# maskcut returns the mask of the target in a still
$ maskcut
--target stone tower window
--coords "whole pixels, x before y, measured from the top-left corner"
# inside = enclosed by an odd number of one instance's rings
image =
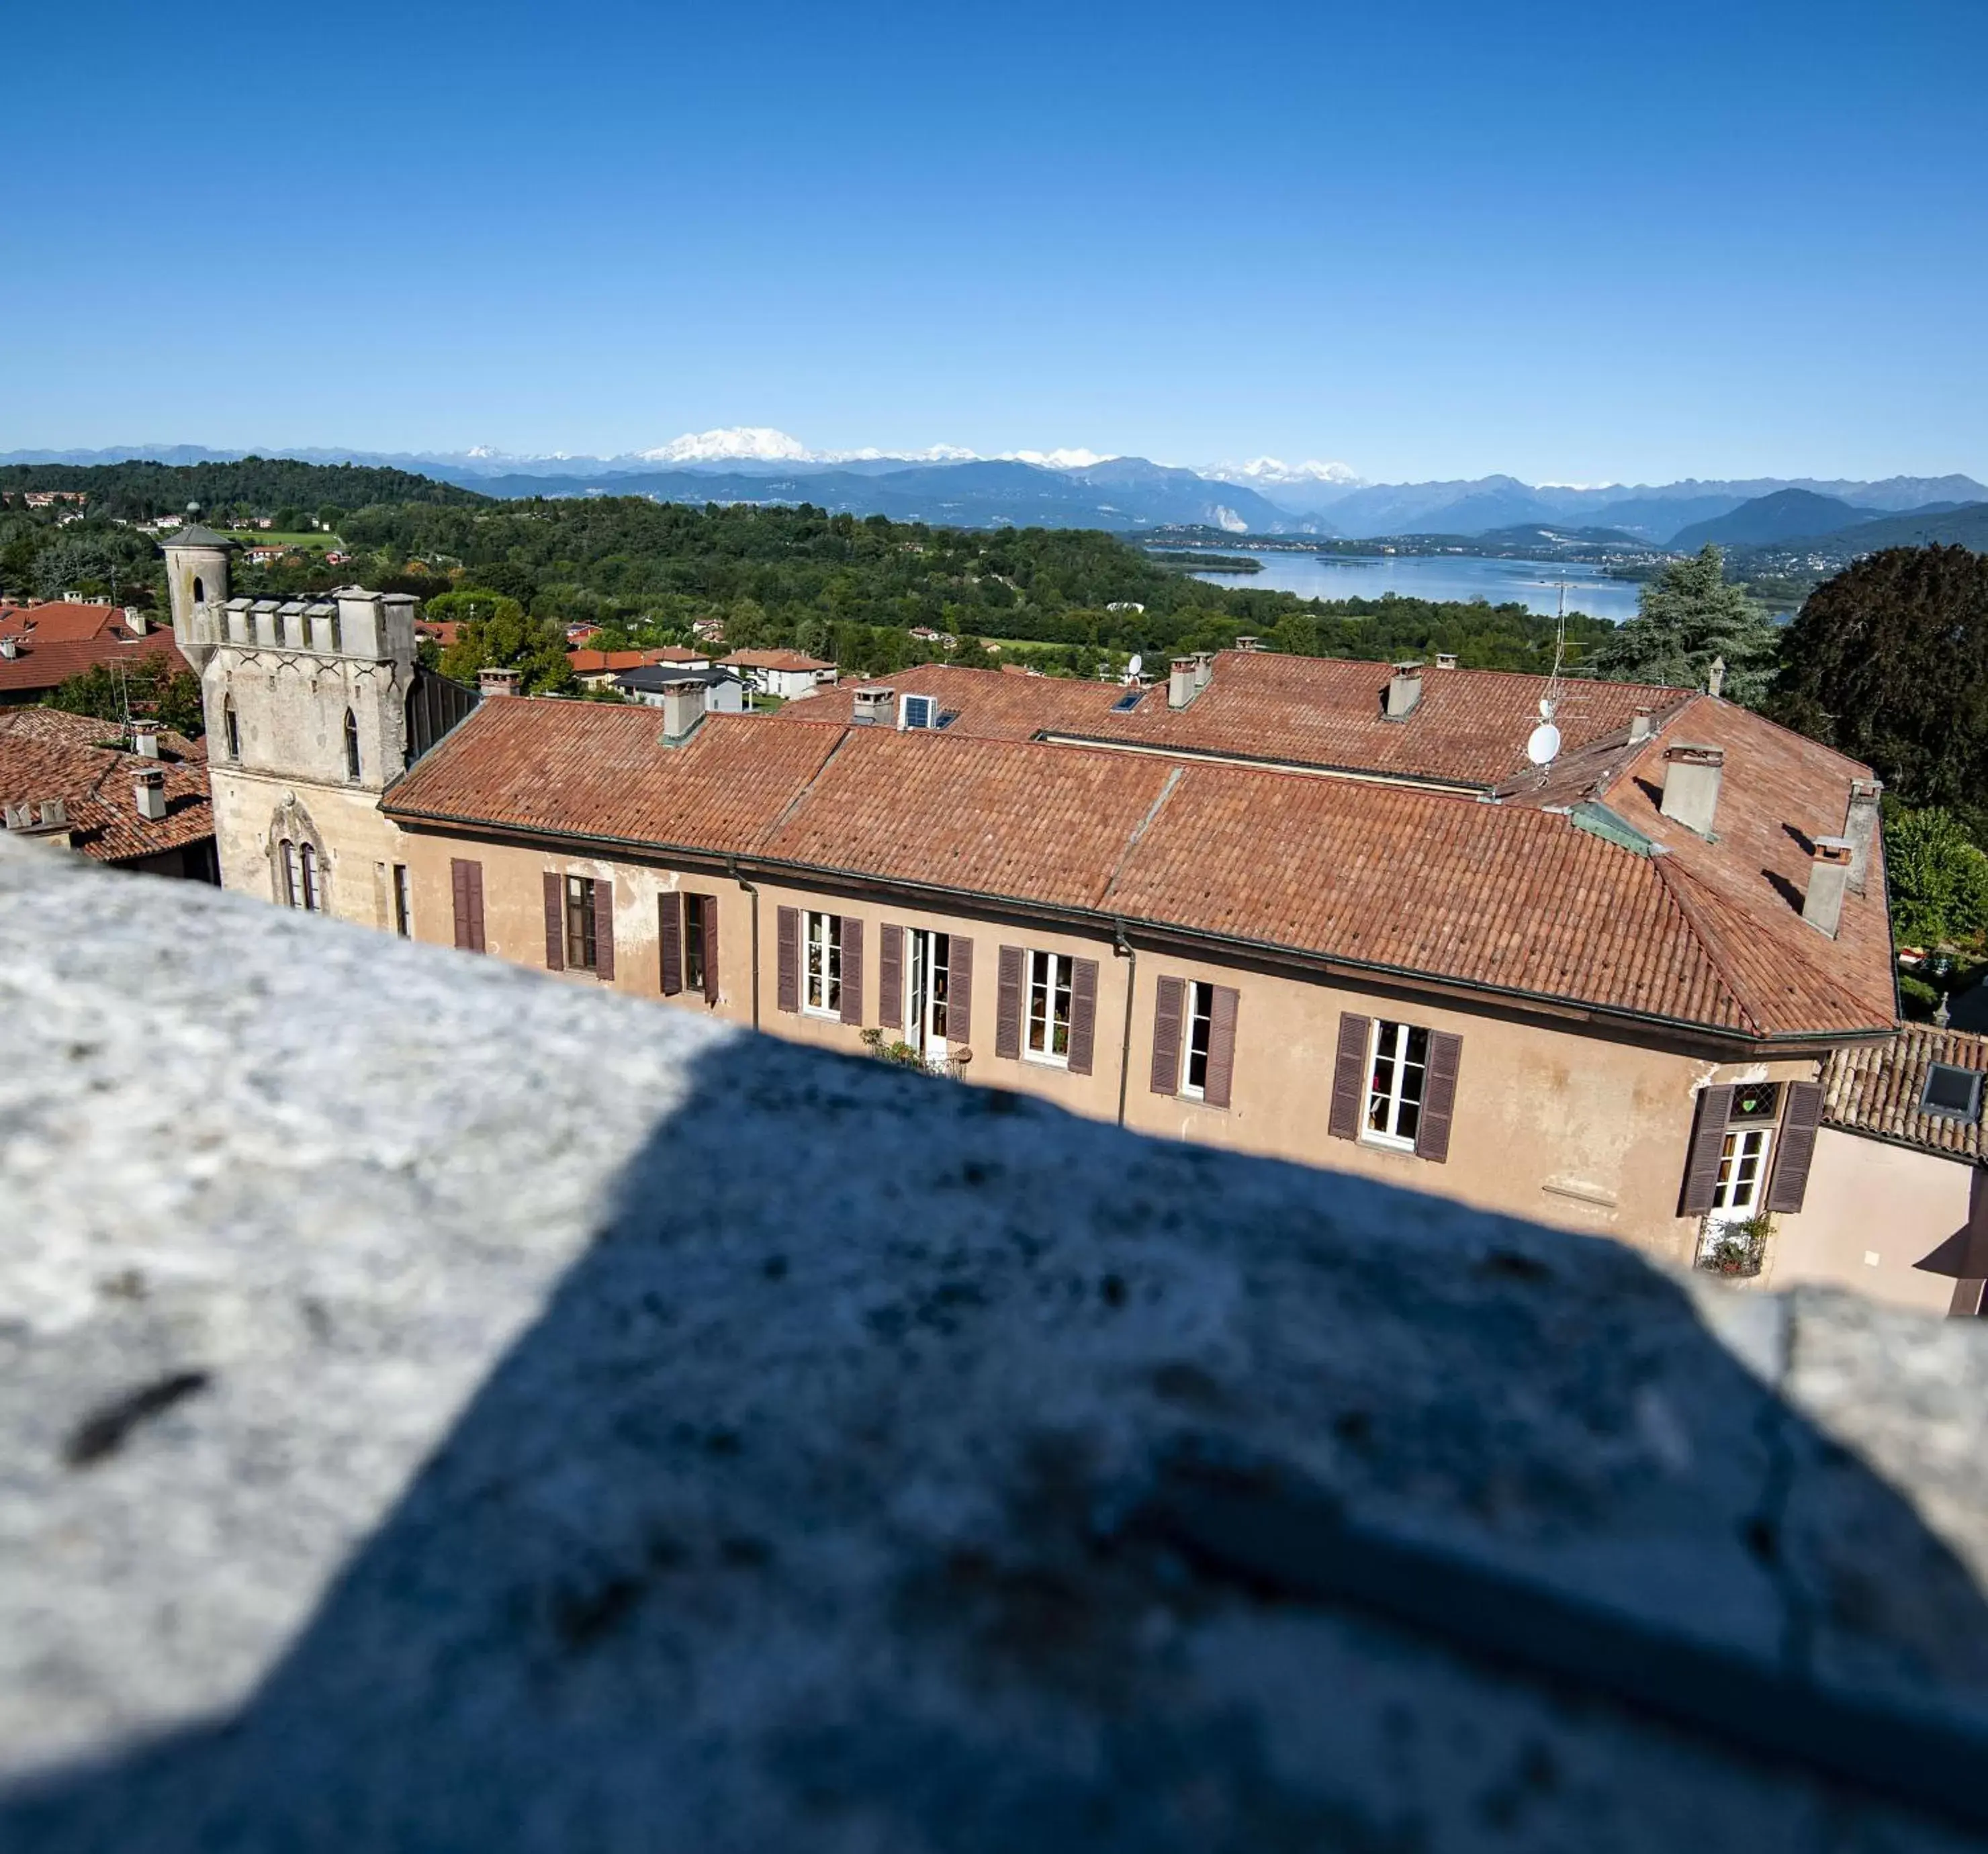
[[[361,765],[357,724],[353,713],[349,707],[344,716],[343,735],[347,778],[356,782],[361,778]]]
[[[226,753],[230,760],[239,761],[241,756],[240,734],[238,717],[231,697],[225,700],[224,706],[224,724]]]
[[[206,596],[202,579],[196,575],[192,582],[193,601],[197,604],[205,603]]]

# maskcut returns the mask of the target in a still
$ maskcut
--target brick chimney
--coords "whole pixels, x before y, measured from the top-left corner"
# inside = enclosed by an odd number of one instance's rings
[[[166,816],[165,775],[163,769],[148,769],[135,775],[134,783],[136,809],[139,817],[154,822],[162,820]]]
[[[478,671],[478,684],[480,694],[485,698],[497,697],[517,697],[520,692],[520,673],[512,667],[485,667]]]
[[[1814,840],[1810,873],[1803,907],[1803,919],[1834,940],[1838,934],[1844,897],[1851,880],[1854,853],[1853,843],[1846,837],[1819,837]]]
[[[1864,893],[1872,847],[1878,825],[1882,785],[1880,781],[1858,779],[1852,782],[1842,836],[1851,845],[1852,856],[1848,883],[1851,891],[1861,896]]]
[[[662,687],[663,738],[664,744],[674,745],[688,738],[705,713],[705,685],[693,678],[666,682]]]
[[[1405,721],[1418,705],[1422,694],[1422,665],[1418,662],[1395,663],[1385,692],[1384,715],[1388,720]]]
[[[1665,768],[1662,805],[1662,814],[1709,839],[1714,829],[1723,777],[1723,749],[1716,746],[1680,743],[1665,750]]]

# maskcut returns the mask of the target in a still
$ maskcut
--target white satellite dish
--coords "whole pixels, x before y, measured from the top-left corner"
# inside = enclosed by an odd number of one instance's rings
[[[1143,655],[1135,653],[1129,660],[1127,668],[1127,675],[1136,677],[1143,671]]]
[[[1543,721],[1532,731],[1526,745],[1526,758],[1532,765],[1543,766],[1550,764],[1558,755],[1561,745],[1560,731],[1550,721]]]

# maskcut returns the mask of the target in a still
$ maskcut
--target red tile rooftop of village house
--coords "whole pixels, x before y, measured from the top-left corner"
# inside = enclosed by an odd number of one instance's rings
[[[760,669],[792,672],[815,671],[833,669],[835,665],[796,650],[783,649],[755,649],[737,651],[719,660],[721,667]]]
[[[73,849],[100,862],[130,861],[211,837],[213,826],[205,746],[167,731],[159,735],[161,758],[152,760],[120,745],[117,724],[40,707],[0,710],[0,803],[35,805],[56,798],[64,802]],[[164,772],[166,816],[156,822],[139,816],[134,798],[134,775],[149,769]]]
[[[931,694],[955,717],[946,731],[966,736],[1067,738],[1183,753],[1357,770],[1381,776],[1489,787],[1525,766],[1524,742],[1537,721],[1547,678],[1505,672],[1423,667],[1419,701],[1406,721],[1384,719],[1381,710],[1392,667],[1386,663],[1227,650],[1215,655],[1209,680],[1185,709],[1172,709],[1165,679],[1147,689],[1128,712],[1117,704],[1137,691],[1115,684],[1016,676],[953,666],[922,665],[868,681],[903,692]],[[1627,727],[1637,708],[1672,709],[1686,694],[1674,688],[1574,680],[1564,682],[1554,716],[1569,751]],[[860,680],[847,680],[789,719],[813,724],[849,718]]]
[[[170,630],[154,630],[142,638],[110,633],[65,640],[44,639],[37,632],[17,637],[15,656],[0,655],[0,706],[28,700],[59,687],[63,682],[102,663],[133,664],[154,657],[165,657],[172,671],[191,670],[191,667],[180,653]]]
[[[42,642],[76,642],[108,633],[123,637],[132,636],[121,606],[86,601],[52,601],[23,606],[0,603],[0,637],[32,636]]]
[[[1560,809],[1354,778],[1310,778],[1265,768],[947,731],[786,724],[772,718],[708,714],[686,744],[665,747],[652,712],[549,701],[489,702],[386,794],[389,816],[532,831],[579,845],[688,849],[1142,924],[1360,968],[1696,1025],[1751,1041],[1885,1034],[1894,1022],[1882,866],[1845,902],[1834,940],[1800,918],[1811,839],[1841,830],[1856,764],[1726,704],[1663,691],[1694,738],[1726,748],[1716,839],[1709,843],[1661,812],[1647,791],[1673,728],[1610,765],[1608,802],[1658,853],[1641,854],[1580,827]],[[1446,736],[1487,765],[1490,723],[1473,731],[1452,708]],[[1628,688],[1591,701],[1590,713],[1631,713],[1647,691]],[[1528,679],[1489,678],[1497,721],[1528,719],[1502,684]]]
[[[651,649],[606,651],[584,649],[570,649],[567,653],[570,664],[576,675],[624,670],[650,665],[709,662],[708,656],[674,646]]]

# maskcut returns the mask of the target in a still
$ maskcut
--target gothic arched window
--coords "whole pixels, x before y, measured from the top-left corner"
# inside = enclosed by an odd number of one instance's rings
[[[296,846],[292,840],[286,838],[281,840],[279,846],[279,866],[282,887],[282,899],[285,905],[293,908],[299,906],[302,891]]]
[[[205,592],[203,579],[196,575],[192,582],[192,593],[194,603],[205,603],[206,596]]]
[[[228,757],[232,760],[238,761],[241,757],[240,734],[238,717],[231,697],[225,699],[224,705],[224,720],[225,747]]]
[[[362,776],[358,729],[355,714],[349,707],[344,716],[343,735],[347,778],[357,782]]]
[[[300,860],[302,878],[302,906],[306,911],[323,911],[318,856],[315,846],[307,843],[301,847]]]

